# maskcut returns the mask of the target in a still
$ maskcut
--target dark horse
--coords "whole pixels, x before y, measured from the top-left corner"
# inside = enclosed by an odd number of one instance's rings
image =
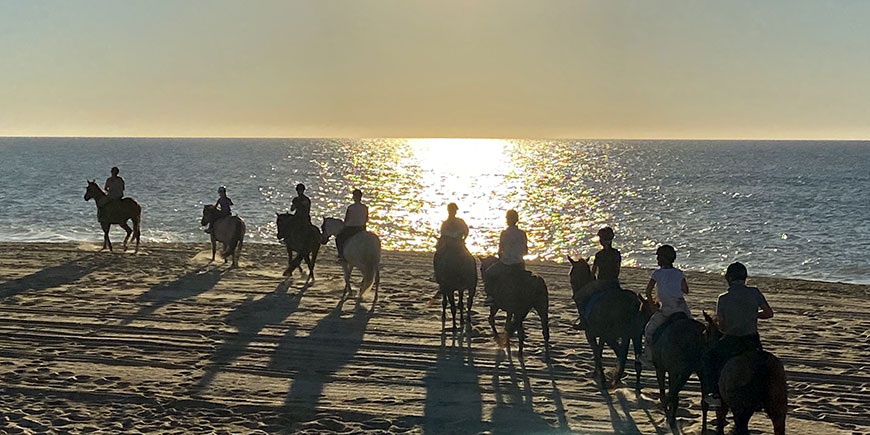
[[[543,279],[539,276],[526,272],[505,271],[501,273],[486,272],[493,266],[497,266],[498,260],[492,256],[480,258],[480,268],[483,275],[486,293],[492,295],[493,303],[490,309],[489,322],[496,339],[509,347],[509,340],[514,331],[518,331],[519,342],[518,355],[522,357],[524,337],[523,321],[532,308],[537,312],[541,321],[542,331],[545,344],[545,355],[549,358],[550,338],[548,316],[548,289]],[[504,310],[506,314],[505,333],[502,339],[495,326],[495,317],[499,309]]]
[[[637,358],[642,353],[642,339],[644,326],[655,310],[654,306],[636,293],[621,289],[614,289],[601,292],[585,319],[585,333],[593,353],[595,368],[595,375],[605,384],[605,378],[601,360],[604,344],[608,345],[617,356],[617,368],[609,386],[614,387],[623,375],[628,354],[630,342],[634,342],[634,351]],[[572,267],[570,274],[572,290],[575,295],[582,293],[591,282],[592,276],[587,260],[583,259],[576,261],[568,257]],[[640,392],[641,363],[636,360],[636,392]],[[579,298],[575,297],[579,311],[580,307]]]
[[[286,247],[288,255],[288,266],[283,275],[291,275],[294,269],[299,268],[301,274],[301,262],[304,260],[308,267],[309,272],[307,280],[314,281],[314,268],[321,244],[321,233],[318,227],[307,222],[295,222],[296,217],[288,213],[284,213],[280,214],[276,213],[277,238],[283,241]],[[294,259],[293,252],[298,253]]]
[[[749,434],[748,423],[755,411],[763,409],[771,420],[775,435],[785,434],[787,408],[788,404],[786,375],[782,362],[775,356],[768,352],[754,349],[729,359],[722,367],[718,382],[722,404],[717,411],[717,432],[723,435],[725,421],[729,408],[733,414],[735,422],[735,433],[739,435]],[[705,311],[704,315],[707,322],[705,337],[707,345],[711,346],[720,339],[722,335],[713,319]]]
[[[464,328],[466,315],[470,326],[472,305],[478,278],[476,264],[474,257],[469,252],[461,239],[442,238],[439,242],[433,261],[436,281],[439,285],[442,296],[442,331],[445,325],[446,309],[449,300],[452,316],[454,332],[456,328],[456,307],[455,292],[459,294],[460,326]],[[467,308],[466,312],[464,292],[468,291]]]
[[[655,333],[652,343],[646,343],[652,350],[652,359],[655,366],[661,401],[664,408],[668,423],[673,433],[680,433],[676,423],[676,416],[679,403],[679,393],[694,372],[701,381],[702,373],[702,357],[704,350],[704,334],[705,326],[700,322],[689,318],[682,313],[674,313]],[[704,417],[702,433],[706,433],[706,417],[708,406],[703,399],[707,394],[702,380],[702,414]],[[667,396],[665,392],[665,385],[666,377],[668,386]]]
[[[94,180],[89,180],[84,197],[85,202],[94,198],[98,211],[98,220],[104,232],[104,240],[103,249],[108,248],[112,252],[112,246],[109,237],[109,231],[110,225],[115,224],[120,225],[126,232],[126,236],[124,240],[123,246],[125,250],[132,235],[136,243],[135,252],[138,252],[140,237],[141,209],[140,205],[132,198],[124,198],[120,200],[113,200],[109,199],[103,189],[96,184]],[[132,230],[127,223],[128,220],[132,220],[133,224]]]

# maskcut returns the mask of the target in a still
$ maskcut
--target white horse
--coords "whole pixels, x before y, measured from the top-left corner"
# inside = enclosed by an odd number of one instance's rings
[[[246,227],[244,222],[239,216],[229,216],[225,219],[219,217],[219,213],[217,209],[214,205],[205,205],[203,211],[203,215],[201,221],[201,225],[213,224],[210,236],[212,251],[212,256],[211,260],[215,261],[216,245],[217,240],[222,242],[224,248],[221,253],[225,263],[228,257],[232,256],[232,267],[238,266],[238,259],[242,248]]]
[[[374,286],[376,299],[379,286],[379,275],[381,252],[381,243],[377,235],[367,231],[362,231],[352,236],[346,240],[343,249],[343,255],[346,261],[342,265],[344,273],[345,287],[345,294],[351,291],[350,280],[352,271],[354,267],[361,271],[363,276],[358,297],[362,297],[365,292]],[[324,218],[321,228],[322,238],[322,243],[326,244],[332,236],[337,236],[344,227],[344,221],[334,218]]]

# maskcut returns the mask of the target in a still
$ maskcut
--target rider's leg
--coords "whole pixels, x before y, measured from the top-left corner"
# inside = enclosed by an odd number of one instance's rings
[[[640,359],[641,363],[648,366],[652,365],[652,339],[655,332],[662,324],[667,319],[661,311],[657,311],[650,319],[644,329],[644,351]]]

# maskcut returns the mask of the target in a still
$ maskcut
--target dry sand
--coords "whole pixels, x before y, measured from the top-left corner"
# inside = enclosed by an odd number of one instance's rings
[[[658,402],[653,371],[643,371],[643,396],[637,399],[630,385],[603,393],[591,379],[592,357],[584,337],[569,327],[575,318],[565,265],[533,262],[528,267],[544,276],[551,293],[552,366],[543,362],[540,326],[534,313],[527,320],[528,341],[523,366],[514,354],[510,359],[491,341],[479,292],[471,346],[442,342],[439,304],[431,304],[430,254],[385,253],[379,297],[372,314],[371,293],[358,306],[352,299],[340,306],[343,282],[331,248],[322,253],[315,284],[306,288],[301,277],[285,281],[281,275],[287,256],[278,245],[246,245],[240,268],[208,263],[207,244],[144,245],[138,255],[100,252],[91,244],[4,244],[0,244],[0,371],[3,401],[0,405],[0,432],[78,431],[187,433],[316,432],[346,433],[373,432],[531,433],[536,432],[619,433],[668,432]],[[762,342],[783,360],[789,375],[789,433],[870,433],[870,361],[870,287],[780,279],[750,279],[765,292],[777,315],[761,324]],[[690,272],[690,305],[695,313],[712,308],[725,283],[717,276]],[[679,421],[687,433],[700,433],[699,385],[693,377],[682,397]],[[629,268],[623,272],[627,289],[642,290],[650,272]],[[759,412],[750,423],[754,431],[771,433],[770,421]],[[613,367],[613,354],[607,351],[606,366]]]

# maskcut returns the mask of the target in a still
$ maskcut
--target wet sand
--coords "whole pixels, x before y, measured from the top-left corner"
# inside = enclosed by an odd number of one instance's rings
[[[209,261],[208,244],[143,244],[139,254],[97,252],[97,244],[1,243],[0,250],[0,384],[4,400],[0,404],[0,432],[80,431],[185,433],[330,432],[528,433],[533,432],[621,433],[667,433],[652,370],[643,371],[643,396],[636,397],[631,384],[603,392],[591,378],[593,360],[584,336],[570,327],[575,317],[565,265],[532,261],[528,268],[545,276],[551,294],[552,365],[544,362],[538,317],[531,313],[525,324],[528,335],[525,358],[505,354],[491,339],[479,290],[470,346],[441,333],[440,302],[432,304],[431,254],[386,252],[378,301],[372,305],[372,294],[340,304],[344,284],[332,249],[322,250],[315,283],[309,287],[298,273],[288,281],[281,276],[287,257],[281,245],[246,245],[239,268]],[[749,279],[762,289],[776,312],[776,318],[761,322],[762,341],[785,363],[789,381],[788,432],[799,434],[870,433],[870,286],[768,278]],[[693,313],[712,309],[725,284],[718,275],[688,273]],[[700,433],[699,386],[694,377],[682,395],[679,421],[686,433]],[[640,292],[648,279],[649,270],[624,269],[625,287]],[[772,432],[767,416],[757,413],[750,424],[757,433]],[[606,368],[614,365],[613,354],[606,350]]]

